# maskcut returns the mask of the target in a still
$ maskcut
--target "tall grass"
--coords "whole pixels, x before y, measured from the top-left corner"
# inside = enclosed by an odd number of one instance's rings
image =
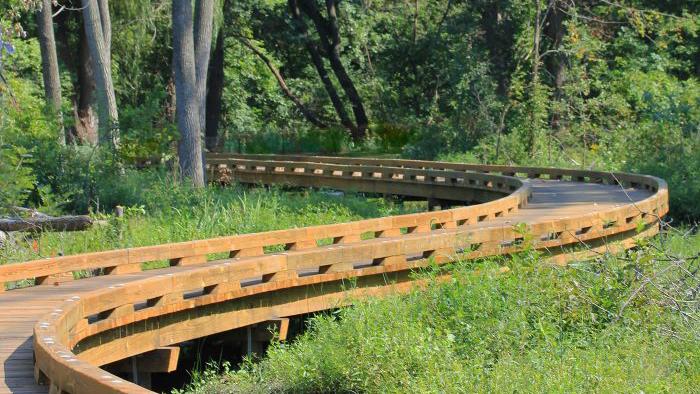
[[[220,236],[342,222],[396,214],[417,210],[416,206],[403,206],[389,202],[381,198],[369,199],[350,193],[339,195],[327,193],[322,190],[286,190],[282,188],[210,187],[199,190],[180,185],[175,185],[166,178],[160,178],[145,186],[124,193],[133,205],[126,207],[124,217],[118,218],[111,215],[99,214],[93,215],[98,219],[102,219],[107,222],[82,232],[48,232],[40,234],[28,234],[14,233],[13,240],[0,247],[0,264],[24,261],[46,257],[191,240]],[[135,182],[126,182],[135,188]]]
[[[566,267],[548,266],[532,251],[511,258],[457,263],[452,267],[453,279],[448,283],[435,282],[426,289],[406,295],[361,301],[334,314],[321,315],[312,319],[306,332],[291,344],[274,344],[260,362],[249,361],[239,370],[194,383],[188,390],[203,393],[351,393],[582,392],[638,393],[643,392],[697,392],[700,379],[700,332],[697,294],[687,294],[681,299],[672,300],[669,292],[686,280],[686,291],[698,286],[698,277],[687,273],[698,266],[697,254],[700,250],[700,235],[686,239],[679,236],[664,237],[628,254],[575,263]],[[650,286],[645,286],[647,278],[653,278]],[[684,302],[679,310],[673,302]],[[434,273],[423,274],[430,279]]]

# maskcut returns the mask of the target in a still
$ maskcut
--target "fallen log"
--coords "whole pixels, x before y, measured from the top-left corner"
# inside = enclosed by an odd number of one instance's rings
[[[88,216],[80,215],[78,216],[67,216],[55,217],[45,216],[26,218],[0,218],[0,231],[8,232],[15,231],[81,231],[93,226],[93,220]]]
[[[52,216],[43,213],[38,211],[37,209],[20,207],[18,206],[14,206],[10,208],[17,213],[16,217],[21,217],[21,213],[27,214],[29,218],[30,217],[34,218],[41,217],[47,218]]]

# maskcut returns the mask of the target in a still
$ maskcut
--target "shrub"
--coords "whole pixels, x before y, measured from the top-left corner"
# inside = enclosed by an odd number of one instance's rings
[[[33,188],[35,182],[35,178],[30,167],[28,166],[30,157],[26,153],[26,151],[20,148],[14,148],[7,146],[2,146],[0,140],[0,211],[14,205],[22,205],[27,196],[29,191]]]

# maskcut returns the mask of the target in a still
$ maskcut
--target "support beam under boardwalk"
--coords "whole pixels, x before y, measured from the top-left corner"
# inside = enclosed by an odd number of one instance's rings
[[[113,373],[128,373],[133,382],[147,388],[151,388],[151,373],[169,373],[176,370],[179,358],[180,348],[176,346],[170,347],[162,347],[146,353],[112,363],[103,367]]]

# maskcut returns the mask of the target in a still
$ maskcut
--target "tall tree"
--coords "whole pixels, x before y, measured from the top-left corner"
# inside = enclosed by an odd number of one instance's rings
[[[47,106],[53,115],[57,117],[60,126],[58,140],[61,145],[65,145],[66,141],[65,133],[62,126],[61,104],[62,100],[61,89],[55,39],[54,34],[51,0],[42,0],[41,8],[38,13],[37,23],[39,34],[39,39],[42,62],[42,68],[45,96],[47,102]]]
[[[365,137],[369,123],[364,106],[363,101],[340,58],[340,37],[337,16],[337,0],[325,0],[328,19],[324,18],[319,11],[315,0],[301,0],[301,8],[309,17],[313,22],[315,26],[324,50],[324,54],[328,60],[334,73],[351,104],[355,118],[355,125],[351,132],[354,140],[359,141]]]
[[[173,66],[175,79],[176,97],[176,116],[180,137],[178,147],[179,162],[181,175],[191,181],[194,186],[199,187],[204,186],[204,167],[200,135],[202,127],[199,111],[201,103],[197,91],[197,67],[194,55],[199,51],[195,48],[194,25],[207,22],[193,22],[193,12],[191,0],[173,0],[172,12],[173,28]],[[207,13],[198,13],[198,17],[207,17]]]
[[[119,134],[118,113],[115,93],[112,79],[110,54],[108,51],[111,47],[104,38],[111,39],[111,26],[107,0],[86,0],[82,0],[84,25],[87,43],[92,61],[98,100],[98,112],[100,135],[100,143],[108,144],[114,148],[119,146]]]
[[[72,103],[74,120],[73,125],[66,128],[66,136],[67,142],[72,143],[98,145],[98,122],[96,110],[95,84],[93,70],[82,19],[82,12],[59,12],[54,18],[57,49],[60,60],[66,67],[71,76],[72,90],[70,97]],[[78,4],[72,3],[64,3],[68,7],[80,8],[80,0]]]
[[[206,100],[207,78],[210,56],[212,37],[212,31],[214,7],[214,0],[196,0],[196,4],[194,28],[194,45],[196,88],[196,93],[199,109],[199,114],[200,130],[203,132],[206,128]]]
[[[550,0],[544,31],[545,36],[549,39],[549,56],[545,59],[545,63],[548,74],[553,79],[554,95],[554,99],[558,101],[562,99],[563,93],[563,89],[566,77],[566,56],[561,48],[566,33],[565,24],[566,6],[565,2],[558,0]],[[553,109],[550,122],[552,129],[557,130],[560,128],[560,121],[561,115],[557,109]]]
[[[324,65],[323,59],[317,46],[311,41],[306,24],[302,16],[299,2],[296,0],[288,0],[289,9],[292,16],[292,23],[297,33],[303,41],[309,55],[323,85],[339,118],[341,125],[352,132],[356,128],[347,113],[340,97]]]
[[[76,136],[81,143],[86,143],[94,146],[98,144],[99,140],[99,121],[96,110],[97,106],[95,75],[93,64],[87,42],[84,29],[80,29],[78,55],[78,60],[75,67],[77,75],[74,98],[73,97],[76,121]]]
[[[112,40],[111,17],[110,17],[108,0],[97,0],[99,11],[101,24],[104,43],[108,61],[111,66],[111,44]]]
[[[222,99],[224,83],[225,31],[223,23],[218,30],[215,48],[212,54],[209,66],[206,99],[206,110],[205,146],[208,151],[216,151],[220,145],[219,130],[222,108]]]

